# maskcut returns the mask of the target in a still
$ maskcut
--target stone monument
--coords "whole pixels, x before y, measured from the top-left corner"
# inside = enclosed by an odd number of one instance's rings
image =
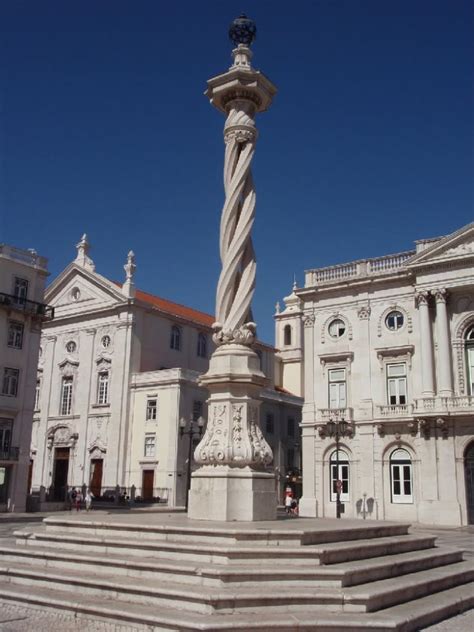
[[[224,170],[225,199],[220,223],[220,254],[222,266],[216,293],[216,320],[213,339],[217,347],[211,358],[208,372],[200,380],[209,390],[207,429],[194,454],[195,460],[201,467],[192,474],[188,516],[193,519],[229,521],[271,520],[275,518],[277,502],[274,475],[268,468],[274,457],[259,427],[259,393],[268,382],[261,370],[259,357],[253,349],[257,329],[251,315],[251,302],[255,288],[256,264],[251,235],[255,214],[255,191],[250,167],[255,150],[257,135],[255,116],[269,107],[276,92],[275,86],[260,72],[251,67],[252,52],[249,47],[255,39],[256,29],[254,22],[242,15],[231,24],[229,35],[234,44],[233,64],[228,71],[209,80],[206,94],[213,105],[227,116],[224,128],[225,153]]]

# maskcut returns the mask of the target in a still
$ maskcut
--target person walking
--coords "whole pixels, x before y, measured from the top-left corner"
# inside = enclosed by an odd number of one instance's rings
[[[287,492],[285,498],[285,508],[286,514],[290,515],[291,514],[292,504],[292,494],[291,492]]]
[[[92,504],[93,495],[89,488],[87,488],[85,496],[85,507],[87,512],[89,512],[91,508]]]
[[[81,507],[82,498],[82,494],[80,490],[76,488],[75,493],[76,491],[75,503],[76,511],[79,512]]]

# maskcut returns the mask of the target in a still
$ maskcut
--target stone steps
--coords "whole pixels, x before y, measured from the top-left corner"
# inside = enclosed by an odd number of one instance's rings
[[[71,550],[102,555],[116,554],[129,555],[132,550],[134,556],[158,559],[176,560],[200,563],[225,564],[273,563],[277,565],[297,563],[303,565],[332,564],[417,550],[433,548],[436,537],[431,536],[413,535],[378,537],[372,539],[343,542],[333,542],[296,547],[283,545],[228,545],[187,543],[162,540],[135,540],[102,535],[63,534],[44,530],[35,532],[21,531],[15,532],[16,542],[22,546],[60,547],[64,550]]]
[[[340,588],[328,586],[313,587],[301,586],[296,590],[282,581],[276,592],[275,587],[264,584],[257,587],[216,587],[204,585],[186,585],[169,581],[151,580],[144,582],[130,581],[130,578],[103,574],[91,574],[90,570],[53,569],[43,568],[36,569],[27,564],[0,565],[0,581],[29,586],[34,591],[36,586],[56,591],[77,592],[107,599],[145,604],[153,604],[157,607],[174,607],[203,614],[241,612],[250,611],[254,612],[326,609],[336,612],[341,611],[371,612],[457,586],[474,580],[474,563],[464,561],[429,569],[394,578],[379,580],[363,585]]]
[[[0,592],[2,599],[55,610],[66,610],[75,613],[80,620],[104,621],[131,625],[138,629],[156,632],[234,632],[239,630],[243,632],[294,632],[298,630],[305,632],[344,632],[357,630],[375,632],[414,632],[448,617],[454,616],[474,606],[474,583],[465,584],[436,594],[423,597],[411,602],[409,612],[405,604],[388,608],[376,613],[332,613],[321,610],[269,613],[265,617],[244,613],[237,616],[222,614],[218,617],[185,612],[174,609],[163,608],[157,609],[153,606],[133,603],[121,603],[76,593],[73,600],[69,594],[37,587],[27,593],[20,587],[0,581]]]
[[[27,563],[36,568],[82,570],[95,574],[110,573],[131,578],[148,579],[217,586],[258,586],[262,584],[278,584],[283,581],[286,586],[347,586],[360,584],[462,561],[462,551],[446,547],[420,550],[346,563],[312,567],[292,564],[277,569],[273,566],[252,565],[226,566],[196,565],[195,563],[157,560],[152,562],[132,556],[123,557],[116,555],[96,556],[40,547],[0,546],[0,564],[7,565]]]

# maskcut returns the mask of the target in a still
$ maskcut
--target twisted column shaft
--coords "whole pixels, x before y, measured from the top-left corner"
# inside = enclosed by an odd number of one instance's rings
[[[251,170],[251,162],[254,154],[257,134],[255,126],[253,105],[244,99],[234,101],[229,111],[224,130],[225,146],[224,178],[225,200],[222,212],[220,231],[220,255],[222,266],[216,293],[216,321],[214,339],[217,345],[229,342],[238,342],[249,344],[254,340],[255,324],[247,321],[251,311],[251,303],[255,288],[256,264],[251,235],[255,214],[256,195]]]

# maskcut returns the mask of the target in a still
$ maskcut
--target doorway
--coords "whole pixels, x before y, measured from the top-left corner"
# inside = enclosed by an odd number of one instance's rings
[[[474,524],[474,442],[471,442],[465,451],[464,462],[465,475],[466,495],[467,514],[468,520],[468,524]]]
[[[66,500],[67,492],[67,484],[69,464],[70,448],[56,448],[55,453],[53,479],[53,501],[61,501]]]
[[[154,470],[143,470],[142,487],[142,496],[143,500],[153,500],[154,475]]]
[[[90,481],[89,485],[92,495],[96,498],[101,497],[101,490],[103,470],[103,459],[92,459],[90,469]]]

